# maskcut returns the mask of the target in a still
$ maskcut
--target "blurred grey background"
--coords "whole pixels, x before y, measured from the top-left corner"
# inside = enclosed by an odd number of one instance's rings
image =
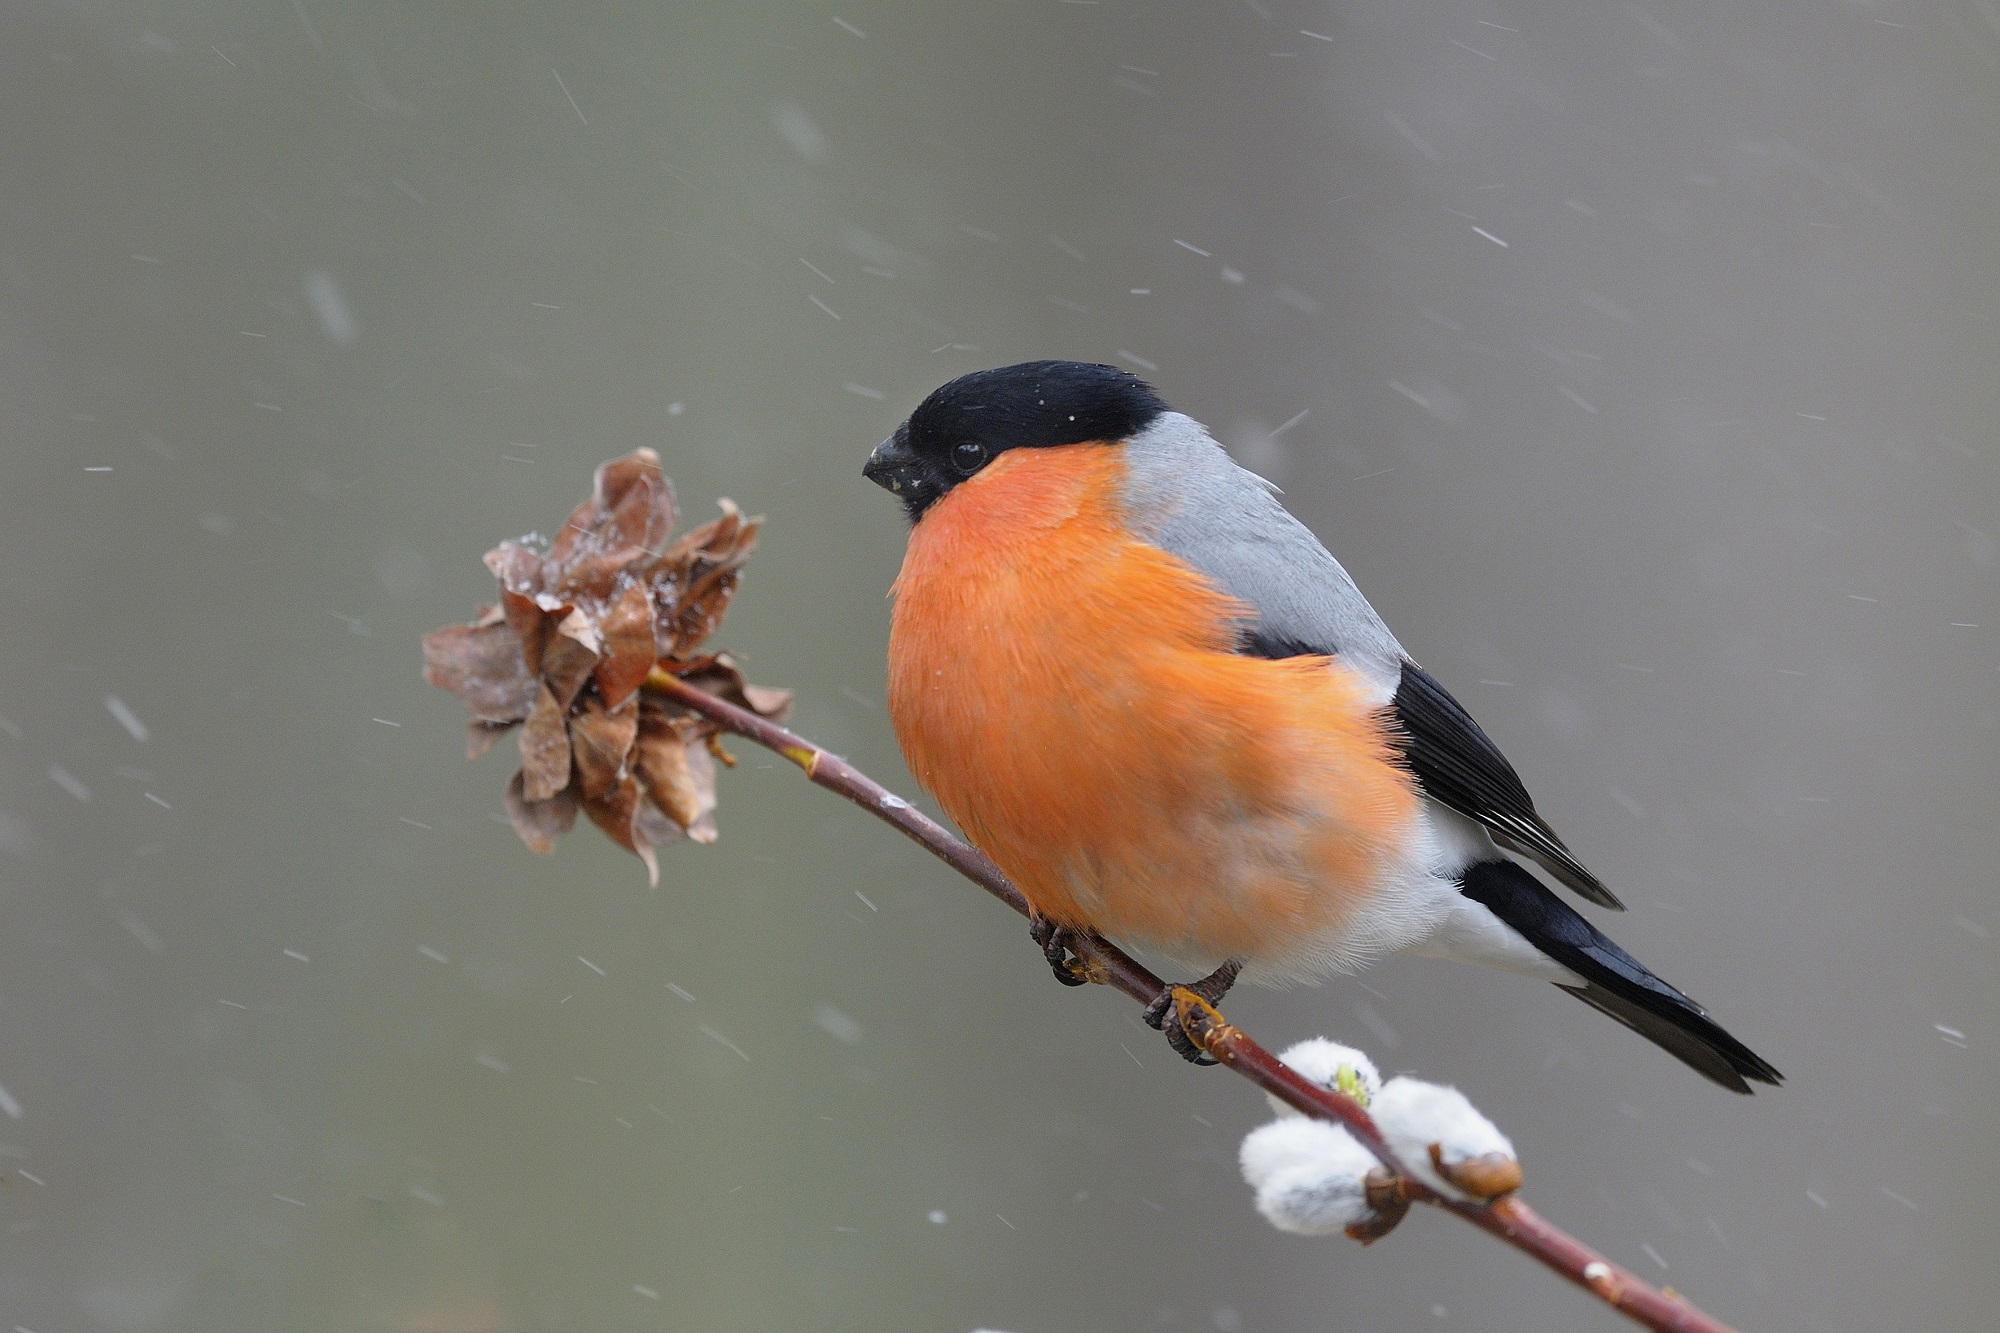
[[[797,687],[799,727],[907,790],[881,701],[886,602],[903,539],[896,506],[857,475],[863,455],[936,383],[973,368],[1054,355],[1136,368],[1284,489],[1420,656],[1505,745],[1559,829],[1633,906],[1613,931],[1790,1075],[1784,1090],[1733,1099],[1554,989],[1432,962],[1397,962],[1312,990],[1239,994],[1229,1014],[1276,1046],[1323,1031],[1470,1091],[1520,1145],[1534,1203],[1623,1262],[1748,1329],[1988,1329],[2000,1298],[1995,887],[2000,11],[1993,2],[891,3],[514,7],[216,3],[7,5],[0,20],[0,960],[0,1326],[31,1330],[1060,1330],[1583,1329],[1622,1325],[1520,1255],[1433,1213],[1372,1249],[1279,1236],[1255,1217],[1232,1158],[1263,1104],[1228,1074],[1185,1069],[1118,996],[1056,988],[1018,922],[889,832],[755,751],[723,779],[720,844],[668,850],[661,887],[590,829],[536,859],[501,821],[507,755],[463,761],[458,703],[420,681],[417,637],[491,596],[482,550],[566,515],[602,458],[657,447],[694,522],[727,494],[771,522],[723,638],[763,681]]]

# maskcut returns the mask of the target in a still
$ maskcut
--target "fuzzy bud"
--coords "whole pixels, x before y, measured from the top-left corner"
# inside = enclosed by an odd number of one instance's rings
[[[1342,1091],[1367,1108],[1383,1084],[1376,1066],[1364,1052],[1322,1037],[1297,1043],[1282,1053],[1279,1060],[1307,1081],[1325,1089]],[[1267,1093],[1267,1099],[1279,1115],[1297,1117],[1302,1113]]]
[[[1377,1165],[1375,1158],[1340,1126],[1291,1114],[1257,1128],[1244,1139],[1239,1156],[1243,1177],[1256,1190],[1256,1208],[1275,1228],[1296,1234],[1319,1235],[1339,1233],[1374,1223],[1376,1214],[1367,1197],[1367,1176]]]
[[[1389,1147],[1408,1170],[1440,1194],[1456,1200],[1485,1201],[1518,1188],[1523,1177],[1511,1142],[1456,1089],[1400,1076],[1385,1083],[1369,1108]]]

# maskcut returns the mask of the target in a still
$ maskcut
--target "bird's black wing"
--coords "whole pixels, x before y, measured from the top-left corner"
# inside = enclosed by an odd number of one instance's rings
[[[1556,984],[1663,1048],[1720,1085],[1742,1094],[1751,1091],[1747,1081],[1778,1085],[1783,1079],[1778,1070],[1717,1024],[1698,1004],[1651,972],[1564,903],[1523,866],[1498,859],[1468,867],[1459,888],[1466,897],[1481,904],[1533,946],[1577,975],[1580,984]]]
[[[1624,905],[1577,860],[1537,812],[1532,800],[1512,766],[1478,724],[1438,682],[1414,662],[1405,660],[1391,707],[1402,735],[1404,760],[1428,796],[1487,827],[1500,845],[1536,861],[1561,883],[1592,903],[1621,911]]]

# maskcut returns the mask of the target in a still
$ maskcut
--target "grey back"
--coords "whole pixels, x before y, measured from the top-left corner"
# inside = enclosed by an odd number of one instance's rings
[[[1283,507],[1270,483],[1237,465],[1199,423],[1182,414],[1169,412],[1126,441],[1128,520],[1136,532],[1203,572],[1257,614],[1252,630],[1269,645],[1336,654],[1376,685],[1384,704],[1395,694],[1406,654],[1344,569],[1312,533]]]

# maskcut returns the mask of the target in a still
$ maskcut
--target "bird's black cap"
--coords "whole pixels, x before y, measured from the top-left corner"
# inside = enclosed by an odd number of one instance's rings
[[[944,385],[927,397],[893,435],[872,453],[863,474],[899,495],[914,523],[930,505],[1001,453],[1014,448],[1053,447],[1089,441],[1119,441],[1141,431],[1168,408],[1151,387],[1130,373],[1108,365],[1061,361],[1035,361],[967,374]]]

